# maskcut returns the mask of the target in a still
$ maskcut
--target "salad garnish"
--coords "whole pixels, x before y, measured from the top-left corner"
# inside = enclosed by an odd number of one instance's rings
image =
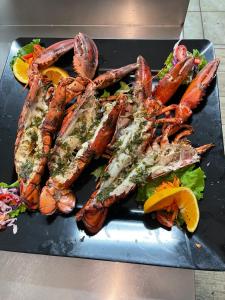
[[[138,201],[143,202],[147,201],[151,204],[151,196],[156,196],[157,192],[160,198],[162,195],[161,191],[166,191],[170,197],[175,197],[169,192],[172,191],[177,196],[177,188],[183,187],[190,190],[190,193],[194,193],[192,198],[196,198],[195,202],[203,197],[203,193],[205,186],[205,179],[206,177],[204,171],[200,167],[196,168],[193,164],[192,166],[179,170],[161,178],[159,178],[148,183],[138,189]],[[166,227],[171,228],[175,224],[182,228],[185,222],[183,215],[178,206],[175,200],[170,204],[166,203],[168,198],[169,197],[165,196],[165,207],[156,211],[153,216],[155,216],[158,222]],[[197,204],[192,206],[192,212],[198,210]],[[183,209],[187,209],[184,205]],[[195,221],[198,223],[198,220]]]
[[[16,182],[12,184],[8,184],[3,182],[0,183],[0,230],[6,229],[8,227],[12,227],[14,235],[15,234],[16,234],[18,229],[16,224],[15,223],[17,219],[18,216],[22,213],[26,211],[26,206],[19,196],[19,183],[17,180]]]
[[[20,58],[24,61],[31,63],[31,62],[33,58],[33,54],[35,50],[38,51],[42,49],[41,45],[40,47],[40,41],[41,41],[38,37],[37,39],[33,39],[32,42],[29,43],[24,46],[18,50],[17,55],[13,57],[10,63],[10,66],[13,71],[13,66],[17,58]]]
[[[194,68],[189,76],[189,78],[182,83],[188,85],[192,80],[195,75],[207,64],[207,61],[204,55],[199,52],[199,50],[195,49],[191,52],[188,51],[184,45],[181,45],[175,44],[173,51],[168,56],[164,63],[164,67],[158,72],[157,77],[161,80],[171,69],[174,66],[180,61],[187,56],[192,57],[194,58],[194,62],[195,64]]]

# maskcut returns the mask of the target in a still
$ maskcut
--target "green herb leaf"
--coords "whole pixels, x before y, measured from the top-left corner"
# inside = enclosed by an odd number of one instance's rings
[[[19,182],[17,181],[11,184],[9,184],[2,182],[0,182],[0,188],[10,188],[19,187]]]
[[[115,92],[115,96],[116,95],[123,93],[124,95],[124,93],[128,93],[132,90],[131,89],[127,83],[122,81],[120,81],[120,88]]]
[[[110,92],[108,92],[105,88],[104,91],[102,95],[101,94],[100,98],[108,98],[110,96]]]
[[[91,173],[95,178],[95,182],[96,181],[103,175],[106,165],[101,165],[103,166],[100,166]]]
[[[197,199],[198,200],[202,198],[203,198],[203,193],[205,186],[205,179],[206,177],[204,172],[199,166],[199,168],[192,170],[188,170],[180,177],[181,183],[181,185],[187,187],[191,189],[195,195]]]
[[[164,67],[158,72],[157,77],[160,79],[162,79],[170,70],[173,66],[173,53],[171,52],[167,58],[164,64]]]
[[[21,57],[25,55],[33,52],[34,50],[33,46],[36,44],[40,44],[40,39],[33,39],[32,42],[29,43],[24,46],[18,50],[17,54],[15,57],[14,55],[10,63],[11,70],[12,69],[16,59],[19,57]]]
[[[18,217],[19,214],[24,213],[27,209],[26,205],[23,203],[22,204],[21,203],[17,209],[10,212],[9,214],[10,218],[13,218]]]

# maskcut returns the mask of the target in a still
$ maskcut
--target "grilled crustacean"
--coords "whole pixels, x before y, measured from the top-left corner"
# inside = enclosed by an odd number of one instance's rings
[[[136,188],[137,184],[161,176],[178,169],[197,162],[201,159],[199,155],[213,146],[210,144],[194,149],[188,142],[184,140],[183,137],[192,133],[190,126],[181,124],[187,120],[186,115],[178,114],[180,110],[181,104],[185,104],[185,108],[190,110],[196,107],[206,88],[215,75],[218,65],[218,61],[216,60],[207,65],[196,78],[192,83],[182,98],[179,105],[171,108],[177,108],[174,121],[179,123],[177,119],[180,119],[180,124],[170,124],[165,128],[163,128],[163,135],[155,139],[152,144],[147,144],[152,142],[151,128],[157,123],[155,118],[161,105],[160,103],[159,107],[156,99],[155,104],[156,110],[154,110],[154,99],[150,98],[146,100],[142,97],[150,94],[150,91],[146,92],[145,75],[140,76],[142,72],[137,72],[137,81],[142,82],[142,89],[139,89],[140,98],[144,104],[139,106],[140,107],[134,115],[134,119],[127,127],[122,129],[115,145],[116,150],[100,179],[97,190],[92,195],[88,201],[76,215],[76,221],[82,221],[88,231],[93,234],[97,233],[101,228],[106,218],[109,207],[118,200],[123,199],[132,191]],[[174,129],[179,130],[182,125],[186,129],[177,135],[173,142],[169,142],[168,137]],[[146,65],[143,73],[149,73]],[[151,113],[146,116],[146,110]],[[169,115],[168,123],[172,120]],[[207,83],[204,81],[207,77]],[[190,98],[191,94],[194,97]],[[161,92],[163,95],[163,88]]]
[[[77,78],[67,78],[61,81],[55,91],[51,83],[39,72],[42,68],[47,67],[53,63],[62,55],[74,47],[74,63],[77,71],[80,76],[89,76],[91,80],[96,70],[98,62],[97,51],[93,41],[79,33],[75,38],[57,43],[44,50],[33,62],[29,70],[29,80],[30,90],[25,101],[19,120],[17,136],[15,146],[15,165],[19,180],[21,196],[27,204],[30,209],[35,209],[38,207],[41,177],[45,168],[52,143],[53,136],[59,127],[63,118],[66,101],[66,95],[68,90],[68,86],[75,83]]]
[[[54,44],[43,50],[40,54],[33,62],[30,67],[28,71],[29,79],[29,84],[31,85],[35,76],[40,76],[40,71],[48,67],[56,62],[61,56],[67,52],[72,49],[74,50],[73,63],[74,69],[78,75],[74,78],[71,78],[71,82],[67,83],[66,88],[66,103],[70,102],[74,97],[80,95],[84,91],[86,86],[92,78],[93,80],[98,64],[98,51],[96,46],[93,40],[83,33],[78,33],[74,38],[58,42]]]
[[[41,193],[39,207],[42,214],[48,215],[53,213],[58,210],[64,213],[69,213],[75,207],[75,197],[69,188],[72,184],[79,176],[83,170],[89,163],[93,157],[99,156],[104,152],[107,145],[110,141],[114,132],[118,117],[124,103],[124,97],[119,96],[109,101],[100,101],[96,96],[96,90],[105,88],[119,80],[137,68],[137,64],[135,63],[118,69],[112,70],[100,75],[91,82],[87,87],[84,94],[78,99],[76,109],[71,108],[64,120],[51,155],[49,162],[50,177]]]

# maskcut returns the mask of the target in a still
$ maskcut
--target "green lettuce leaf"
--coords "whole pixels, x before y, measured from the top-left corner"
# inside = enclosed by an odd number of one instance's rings
[[[10,212],[9,214],[10,218],[13,218],[18,217],[19,214],[24,213],[27,209],[26,205],[23,203],[22,204],[21,203],[17,209]]]
[[[99,181],[97,180],[103,175],[105,167],[107,166],[105,165],[101,165],[103,166],[100,166],[91,173],[95,178],[95,181]]]
[[[103,92],[103,94],[99,97],[102,98],[108,98],[110,96],[110,92],[108,92],[105,88]]]
[[[137,201],[142,203],[146,201],[150,196],[152,196],[155,191],[156,187],[160,185],[163,181],[172,181],[174,177],[175,176],[179,178],[181,182],[181,186],[187,187],[191,189],[195,195],[197,199],[198,200],[202,198],[203,197],[203,193],[205,186],[205,179],[206,177],[204,172],[201,168],[197,168],[193,165],[181,169],[171,173],[165,176],[160,177],[147,183],[143,186],[138,187]]]
[[[190,188],[193,192],[198,200],[202,198],[203,198],[203,193],[205,186],[205,179],[206,177],[204,172],[199,166],[199,168],[192,170],[188,170],[180,177],[181,183],[182,186]]]
[[[131,87],[129,87],[129,86],[126,82],[120,81],[120,87],[115,93],[115,95],[117,95],[121,93],[129,93],[131,91]]]
[[[38,39],[33,39],[32,42],[29,43],[24,46],[18,50],[18,51],[16,56],[13,56],[12,61],[11,59],[10,65],[11,69],[12,69],[15,62],[16,58],[21,57],[25,55],[33,52],[34,50],[33,46],[36,44],[40,44],[40,39],[36,38]]]
[[[167,58],[164,64],[164,67],[158,72],[157,77],[160,79],[162,79],[170,70],[173,66],[173,53],[171,52]]]
[[[19,182],[17,181],[11,184],[9,184],[2,182],[0,182],[0,188],[10,188],[19,187]]]

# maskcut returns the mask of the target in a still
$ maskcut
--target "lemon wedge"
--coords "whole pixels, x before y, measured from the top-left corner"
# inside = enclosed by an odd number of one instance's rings
[[[69,74],[64,70],[58,67],[53,66],[48,68],[47,68],[42,71],[42,74],[46,76],[53,82],[54,86],[57,86],[60,80],[63,78],[69,77]]]
[[[29,83],[28,82],[28,71],[29,65],[26,61],[25,63],[21,58],[16,58],[16,59],[13,65],[13,71],[14,75],[17,79],[19,81],[25,84]]]
[[[187,226],[187,230],[190,232],[194,232],[198,226],[200,213],[199,214],[199,209],[197,200],[194,194],[191,189],[184,187],[179,187],[175,188],[170,188],[156,192],[152,196],[148,198],[144,205],[144,212],[149,213],[155,211],[162,210],[169,206],[175,202],[180,211],[181,214]]]

